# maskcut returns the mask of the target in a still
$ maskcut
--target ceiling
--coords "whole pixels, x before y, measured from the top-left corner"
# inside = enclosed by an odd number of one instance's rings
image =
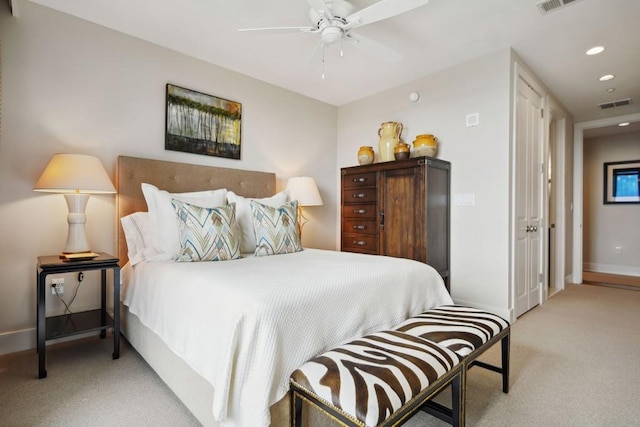
[[[640,0],[578,0],[542,15],[536,4],[539,0],[430,0],[428,4],[412,11],[356,29],[357,33],[386,45],[403,55],[400,63],[390,63],[368,54],[348,43],[344,44],[344,57],[339,57],[340,43],[328,46],[325,55],[325,80],[321,79],[321,55],[314,52],[319,36],[315,34],[270,34],[236,31],[242,28],[309,25],[307,0],[163,0],[30,0],[61,11],[333,105],[339,106],[510,46],[572,114],[576,122],[640,113]],[[619,100],[632,97],[632,105],[602,110],[596,104]],[[597,56],[586,56],[585,51],[594,45],[602,45],[607,49]],[[366,7],[378,0],[350,0],[357,10]],[[616,77],[608,82],[599,82],[598,77],[611,73]],[[616,88],[609,94],[606,88]],[[10,0],[16,7],[18,0]]]

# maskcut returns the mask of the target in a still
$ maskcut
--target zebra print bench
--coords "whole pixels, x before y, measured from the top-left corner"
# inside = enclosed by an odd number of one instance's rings
[[[509,387],[509,355],[510,323],[500,317],[485,311],[468,307],[452,305],[437,307],[403,322],[393,329],[407,334],[427,339],[453,351],[462,359],[463,382],[462,387],[466,390],[466,371],[473,366],[479,366],[493,371],[502,374],[502,388],[504,393],[508,393]],[[500,367],[477,360],[479,356],[499,341],[501,341],[501,363]],[[450,412],[447,408],[436,404],[438,410],[446,414]]]
[[[300,427],[302,423],[302,402],[306,401],[318,408],[331,418],[346,426],[399,426],[420,409],[429,412],[430,400],[448,385],[452,386],[450,415],[443,418],[454,426],[459,426],[464,418],[464,389],[462,385],[462,366],[460,357],[453,351],[426,339],[397,331],[384,331],[365,336],[335,348],[307,362],[291,375],[293,426]]]

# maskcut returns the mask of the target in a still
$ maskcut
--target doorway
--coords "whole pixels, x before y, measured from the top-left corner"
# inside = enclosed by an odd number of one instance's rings
[[[574,137],[573,160],[574,164],[573,173],[573,242],[572,246],[573,250],[572,265],[572,283],[581,284],[583,281],[582,273],[583,269],[583,167],[584,139],[584,131],[588,129],[592,129],[616,125],[621,122],[636,122],[640,121],[640,113],[626,115],[577,123],[574,126]]]

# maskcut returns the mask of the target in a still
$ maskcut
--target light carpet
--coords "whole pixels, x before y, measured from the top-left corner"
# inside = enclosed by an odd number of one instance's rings
[[[519,318],[512,327],[510,393],[502,394],[500,375],[474,366],[469,372],[467,386],[467,426],[628,426],[640,424],[640,292],[604,287],[571,285],[567,288]],[[47,347],[48,379],[37,380],[37,354],[35,350],[0,356],[0,426],[197,426],[198,422],[133,349],[123,339],[121,359],[111,360],[111,339],[88,338]],[[438,427],[448,425],[425,414],[418,414],[405,425],[409,427]],[[497,364],[500,356],[499,345],[486,352],[482,360]]]

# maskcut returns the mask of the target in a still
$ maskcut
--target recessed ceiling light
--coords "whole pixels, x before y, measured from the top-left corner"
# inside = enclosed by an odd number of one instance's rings
[[[611,87],[612,88],[608,88],[607,87],[606,92],[611,93],[615,91],[615,88]]]
[[[607,81],[611,80],[616,76],[609,74],[608,75],[604,75],[599,78],[599,81]]]
[[[617,125],[621,127],[628,126],[631,124],[629,122],[623,122],[621,123],[620,123]]]
[[[606,49],[602,46],[596,46],[591,48],[586,51],[586,54],[590,56],[592,55],[596,55],[603,52]]]

